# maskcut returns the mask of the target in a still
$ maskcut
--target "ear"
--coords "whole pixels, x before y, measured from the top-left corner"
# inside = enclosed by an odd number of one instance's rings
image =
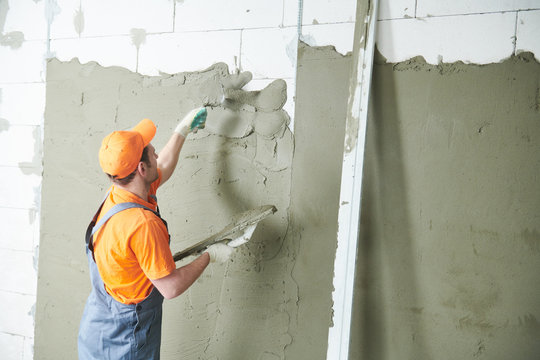
[[[146,173],[147,169],[146,165],[143,161],[139,162],[137,169],[140,175],[144,177]]]

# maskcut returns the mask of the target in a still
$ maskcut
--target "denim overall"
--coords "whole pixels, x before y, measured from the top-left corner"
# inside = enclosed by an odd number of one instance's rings
[[[99,359],[130,360],[138,359],[151,360],[160,358],[160,351],[163,295],[154,287],[151,293],[141,302],[137,304],[124,304],[119,302],[107,293],[94,259],[92,235],[115,214],[127,209],[136,207],[151,211],[159,217],[167,228],[167,223],[159,216],[159,210],[155,211],[140,204],[129,202],[114,205],[96,225],[97,218],[101,210],[103,203],[97,211],[86,232],[86,253],[88,258],[92,288],[85,307],[80,326],[78,340],[78,354],[80,360]]]

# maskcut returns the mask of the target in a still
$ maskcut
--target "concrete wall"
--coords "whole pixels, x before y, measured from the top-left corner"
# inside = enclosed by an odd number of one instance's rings
[[[259,89],[275,78],[285,78],[291,91],[295,89],[298,1],[286,0],[277,4],[269,1],[257,2],[238,1],[235,7],[225,7],[221,1],[131,1],[1,0],[0,6],[0,106],[0,175],[4,180],[0,192],[0,265],[6,275],[0,282],[0,304],[9,310],[0,314],[0,356],[7,359],[32,359],[33,317],[36,293],[39,232],[43,118],[45,99],[45,59],[51,57],[67,60],[77,56],[81,62],[96,61],[105,66],[117,65],[149,75],[202,69],[218,61],[253,72],[255,76],[249,87]],[[537,58],[540,51],[540,5],[534,0],[517,2],[504,0],[471,2],[465,1],[390,0],[381,2],[378,26],[378,46],[383,56],[392,63],[422,54],[431,64],[460,60],[477,63],[497,62],[521,51],[532,51]],[[333,44],[342,54],[351,50],[355,1],[303,1],[302,14],[302,39],[312,45]],[[294,98],[290,96],[285,108],[294,115]]]

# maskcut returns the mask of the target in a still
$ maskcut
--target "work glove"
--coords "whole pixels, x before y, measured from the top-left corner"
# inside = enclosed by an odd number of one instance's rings
[[[234,249],[231,247],[222,243],[217,243],[210,246],[206,249],[210,257],[210,262],[215,263],[213,262],[220,263],[220,264],[225,262],[228,260]]]
[[[192,110],[181,120],[174,131],[175,132],[185,137],[191,132],[197,132],[198,128],[204,129],[207,115],[207,111],[205,107],[201,107]]]

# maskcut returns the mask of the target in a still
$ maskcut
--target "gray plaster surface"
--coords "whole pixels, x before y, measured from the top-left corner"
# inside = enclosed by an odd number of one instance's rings
[[[395,64],[379,59],[374,67],[366,156],[353,328],[350,359],[535,359],[540,353],[540,227],[540,113],[539,108],[540,66],[529,52],[499,63],[482,66],[460,63],[428,65],[421,57]]]
[[[298,288],[291,275],[295,256],[285,242],[288,228],[293,137],[287,126],[289,119],[281,110],[282,98],[286,93],[285,82],[272,83],[269,92],[280,97],[277,102],[264,90],[249,94],[252,106],[237,101],[235,110],[221,108],[222,84],[234,82],[225,65],[219,64],[200,72],[147,77],[119,68],[104,68],[95,63],[81,64],[76,60],[65,63],[50,59],[47,71],[47,95],[44,136],[44,163],[39,274],[36,316],[35,359],[75,359],[79,321],[90,287],[83,241],[85,229],[109,185],[108,180],[99,167],[98,151],[102,138],[112,131],[132,128],[144,117],[153,119],[159,129],[153,143],[158,150],[165,144],[179,120],[192,108],[205,104],[210,107],[206,129],[190,136],[184,146],[175,175],[157,193],[162,214],[168,222],[172,238],[171,251],[176,252],[213,234],[232,221],[238,213],[266,204],[274,204],[278,211],[259,224],[250,242],[236,250],[230,261],[222,265],[211,264],[200,279],[180,297],[164,303],[162,359],[240,359],[270,359],[283,357],[284,347],[291,342],[290,324],[295,315]],[[255,123],[270,119],[271,125],[260,124],[261,135]]]

